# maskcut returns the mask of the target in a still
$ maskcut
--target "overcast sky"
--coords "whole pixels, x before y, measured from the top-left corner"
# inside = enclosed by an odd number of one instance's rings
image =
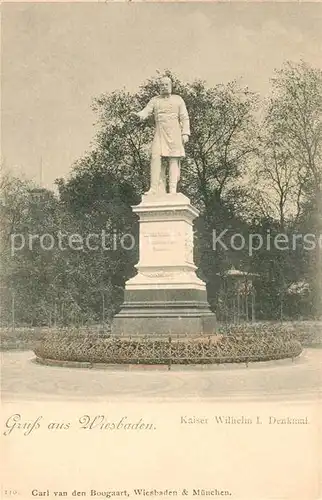
[[[156,74],[156,70],[172,69],[183,80],[204,79],[210,86],[242,76],[243,82],[263,96],[269,91],[269,80],[275,68],[279,68],[286,59],[297,61],[303,59],[317,67],[322,66],[322,3],[170,3],[166,4],[128,3],[87,3],[63,4],[7,3],[2,6],[2,153],[6,166],[39,181],[40,161],[43,166],[43,185],[50,188],[57,177],[68,176],[73,162],[89,149],[95,130],[93,124],[96,118],[91,109],[92,98],[102,93],[123,87],[134,91],[147,78]]]

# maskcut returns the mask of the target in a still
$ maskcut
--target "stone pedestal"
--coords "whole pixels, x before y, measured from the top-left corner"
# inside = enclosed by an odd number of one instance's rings
[[[140,259],[136,267],[138,272],[136,276],[126,282],[124,302],[120,312],[115,316],[112,327],[112,334],[131,336],[136,334],[145,335],[193,335],[213,333],[215,328],[215,315],[211,311],[208,304],[205,283],[198,278],[193,260],[193,221],[199,214],[197,210],[191,206],[188,198],[181,193],[158,196],[144,195],[141,203],[137,206],[132,207],[134,212],[139,215],[140,233],[140,246],[139,251]]]

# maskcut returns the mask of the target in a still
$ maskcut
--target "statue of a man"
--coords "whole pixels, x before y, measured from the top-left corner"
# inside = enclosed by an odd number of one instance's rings
[[[180,162],[181,158],[185,157],[184,144],[188,142],[190,134],[190,129],[189,118],[185,103],[180,96],[172,94],[172,83],[170,77],[163,77],[160,81],[160,95],[152,98],[143,110],[135,114],[140,120],[144,120],[153,114],[155,121],[155,133],[151,150],[151,170],[150,189],[147,194],[159,194],[166,193],[166,165],[162,162],[162,158],[168,159],[169,175],[169,193],[177,193],[177,184],[180,177]]]

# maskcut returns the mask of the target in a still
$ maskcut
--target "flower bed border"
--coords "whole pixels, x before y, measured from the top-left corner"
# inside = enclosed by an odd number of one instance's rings
[[[292,358],[293,359],[300,355],[302,351],[302,347],[300,343],[289,335],[271,335],[268,339],[267,335],[252,334],[222,335],[216,335],[204,337],[180,337],[158,338],[152,335],[148,337],[135,337],[131,338],[93,335],[68,335],[57,334],[45,337],[33,351],[40,362],[54,360],[64,362],[73,362],[94,364],[98,363],[111,365],[125,364],[163,365],[180,364],[184,365],[197,364],[244,363]]]

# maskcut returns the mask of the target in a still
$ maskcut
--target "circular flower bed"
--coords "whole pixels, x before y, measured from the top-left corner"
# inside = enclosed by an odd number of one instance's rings
[[[135,337],[131,338],[123,337],[102,336],[82,333],[66,335],[66,333],[55,332],[48,335],[38,344],[34,351],[39,361],[44,362],[52,360],[67,362],[111,364],[194,364],[243,363],[291,358],[299,356],[302,351],[301,344],[288,333],[267,335],[260,333],[251,333],[237,332],[227,335],[218,334],[207,337],[180,337],[158,338],[152,335],[148,337]]]

